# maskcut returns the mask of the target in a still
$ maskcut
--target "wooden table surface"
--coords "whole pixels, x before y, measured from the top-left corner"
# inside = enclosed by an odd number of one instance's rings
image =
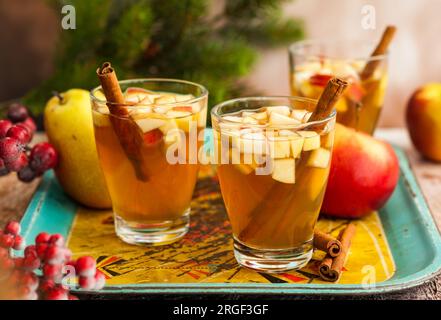
[[[439,230],[441,230],[441,164],[437,164],[426,161],[421,158],[412,147],[407,135],[403,129],[378,129],[376,135],[393,143],[403,148],[406,152],[410,160],[411,166],[416,176]],[[25,184],[18,181],[14,173],[0,179],[0,226],[2,226],[8,221],[12,219],[20,220],[35,190],[39,183],[38,179],[30,184]],[[441,274],[426,284],[399,292],[386,294],[362,296],[361,299],[432,299],[441,300]],[[311,296],[290,296],[289,298],[298,299],[306,298],[311,299]],[[333,297],[325,296],[325,298],[346,299],[351,299],[355,297]],[[244,298],[239,296],[232,296],[228,298]],[[38,141],[45,138],[40,134]],[[116,298],[124,298],[122,297],[113,297]]]

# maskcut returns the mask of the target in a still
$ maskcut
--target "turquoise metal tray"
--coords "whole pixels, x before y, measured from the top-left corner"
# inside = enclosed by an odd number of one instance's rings
[[[389,292],[409,288],[424,283],[439,273],[441,268],[441,238],[403,151],[395,147],[396,153],[399,159],[401,172],[399,183],[392,197],[380,212],[380,216],[396,266],[396,272],[390,279],[370,287],[365,287],[361,285],[333,284],[257,283],[163,283],[138,284],[119,286],[106,286],[100,293],[180,293],[269,294],[367,294]],[[66,197],[51,172],[44,177],[22,219],[23,233],[28,243],[32,242],[36,235],[43,230],[53,233],[60,233],[67,236],[74,220],[77,205]]]

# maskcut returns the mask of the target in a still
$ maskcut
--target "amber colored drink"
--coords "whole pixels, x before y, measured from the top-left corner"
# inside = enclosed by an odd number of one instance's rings
[[[290,49],[291,73],[290,83],[292,95],[316,99],[320,96],[329,79],[336,76],[346,80],[350,83],[349,87],[336,105],[337,113],[337,122],[355,129],[372,135],[377,125],[384,102],[388,76],[386,59],[387,55],[376,56],[362,59],[335,58],[334,51],[330,52],[326,51],[328,43],[320,47],[318,43],[307,41],[294,44]],[[373,59],[379,60],[379,66],[372,75],[365,79],[360,76],[366,64]],[[335,46],[340,45],[335,42]]]
[[[129,117],[117,119],[120,121],[130,121],[138,127],[143,139],[140,151],[143,157],[142,168],[146,178],[141,179],[136,173],[134,161],[127,154],[112,124],[112,117],[105,103],[93,98],[93,116],[96,144],[100,162],[111,198],[114,213],[117,234],[126,242],[140,244],[163,244],[175,241],[183,236],[188,229],[190,204],[197,178],[198,168],[197,158],[191,156],[192,152],[196,152],[202,143],[197,140],[198,132],[204,129],[206,120],[206,97],[198,98],[196,94],[186,94],[151,90],[144,87],[130,87],[125,90],[125,99],[130,106]],[[95,97],[101,97],[100,91],[95,91]]]
[[[333,139],[335,115],[317,125],[306,123],[315,104],[308,100],[292,100],[282,101],[278,98],[273,100],[254,101],[262,107],[220,114],[213,118],[213,126],[216,131],[217,145],[222,154],[229,153],[229,163],[219,163],[218,170],[221,190],[233,231],[236,258],[242,265],[264,271],[280,271],[301,267],[310,259],[312,247],[311,242],[323,199],[329,173]],[[241,105],[240,98],[234,103]]]

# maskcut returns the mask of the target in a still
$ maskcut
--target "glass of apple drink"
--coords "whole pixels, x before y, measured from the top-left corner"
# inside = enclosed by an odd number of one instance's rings
[[[300,268],[311,259],[313,232],[323,199],[329,173],[336,111],[322,121],[308,122],[317,101],[298,97],[259,97],[230,100],[218,105],[212,109],[212,118],[218,162],[218,174],[221,190],[233,231],[235,257],[241,265],[263,271],[275,272]]]
[[[207,90],[199,84],[179,80],[163,79],[139,79],[119,82],[126,104],[118,107],[124,111],[124,116],[117,116],[109,111],[109,107],[101,87],[94,89],[91,93],[95,137],[99,159],[110,195],[115,216],[115,227],[117,235],[126,242],[134,244],[166,244],[177,240],[184,236],[188,229],[189,223],[190,203],[196,182],[198,173],[197,152],[203,142],[198,139],[199,133],[205,128],[207,112]],[[132,142],[138,139],[137,158],[133,158],[133,149]],[[125,137],[121,140],[121,129]]]
[[[334,76],[342,78],[348,81],[350,85],[343,96],[336,105],[337,115],[337,122],[372,135],[376,127],[383,105],[388,76],[387,67],[387,54],[383,54],[370,56],[370,51],[375,45],[365,41],[307,41],[296,42],[289,48],[290,64],[290,79],[292,95],[317,99],[320,95],[329,79]],[[375,71],[370,75],[364,72],[367,64],[373,62],[377,64]]]

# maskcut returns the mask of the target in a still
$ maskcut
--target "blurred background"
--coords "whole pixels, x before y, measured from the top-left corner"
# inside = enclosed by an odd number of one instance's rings
[[[439,40],[441,1],[429,0],[296,0],[291,1],[263,0],[169,0],[165,1],[149,0],[75,0],[71,1],[41,0],[0,0],[0,101],[23,97],[37,115],[41,111],[52,90],[62,91],[74,87],[90,88],[97,84],[94,72],[98,64],[104,60],[110,60],[116,65],[121,78],[139,76],[172,76],[201,82],[207,86],[212,94],[210,104],[234,96],[241,96],[257,93],[289,95],[289,68],[287,50],[288,44],[303,38],[334,38],[355,39],[367,36],[378,39],[386,25],[393,24],[399,28],[391,48],[390,63],[390,80],[380,126],[402,126],[404,122],[404,106],[415,88],[427,82],[440,81],[441,60],[439,56],[441,45]],[[76,9],[76,30],[63,30],[60,24],[62,4],[73,4]],[[362,7],[370,4],[375,8],[376,28],[367,30],[362,28]]]

